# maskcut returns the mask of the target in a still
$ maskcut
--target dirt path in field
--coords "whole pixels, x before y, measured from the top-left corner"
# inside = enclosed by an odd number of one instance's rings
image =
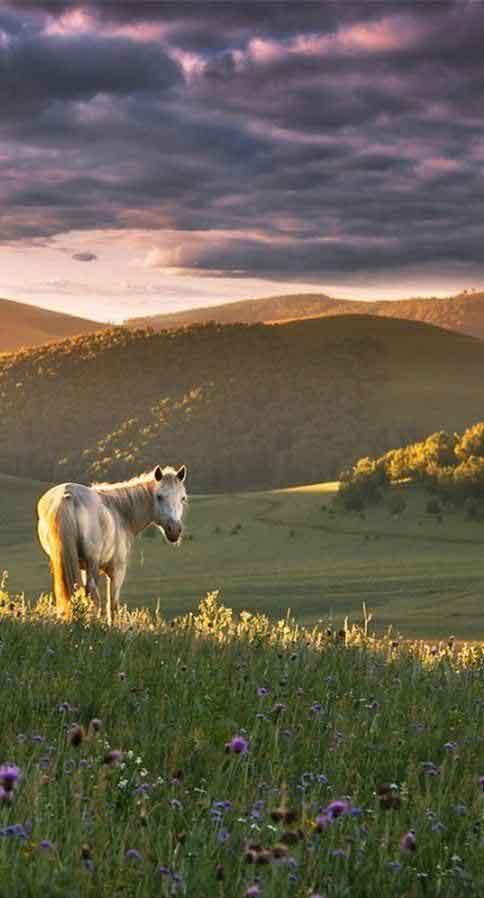
[[[333,534],[338,534],[352,536],[365,536],[369,537],[411,541],[416,542],[427,542],[441,544],[466,545],[474,545],[479,546],[483,545],[484,540],[467,537],[453,537],[426,535],[422,533],[390,532],[385,530],[371,529],[364,531],[354,528],[331,526],[324,524],[317,524],[279,518],[274,515],[283,503],[281,499],[266,500],[265,507],[255,515],[255,520],[263,524],[294,529],[300,528]]]

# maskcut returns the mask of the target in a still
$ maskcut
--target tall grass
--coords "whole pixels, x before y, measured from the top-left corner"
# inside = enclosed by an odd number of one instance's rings
[[[91,619],[91,610],[79,602],[73,624],[58,624],[48,600],[33,608],[10,598],[5,589],[0,594],[0,763],[19,767],[18,782],[9,783],[4,767],[0,772],[0,895],[5,896],[172,896],[326,896],[333,898],[372,896],[483,895],[484,812],[483,773],[484,652],[480,647],[425,646],[365,635],[364,627],[349,627],[337,634],[321,626],[307,631],[288,620],[273,625],[266,618],[246,614],[237,619],[210,594],[195,614],[166,625],[156,614],[126,613],[118,627],[108,630]]]

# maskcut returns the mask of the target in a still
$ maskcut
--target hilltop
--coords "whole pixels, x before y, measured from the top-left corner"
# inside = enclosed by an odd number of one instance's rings
[[[162,333],[117,328],[0,357],[0,472],[46,480],[123,478],[155,464],[185,462],[191,467],[191,491],[226,490],[280,486],[334,479],[344,466],[365,454],[380,454],[395,445],[420,438],[433,429],[462,429],[482,417],[482,397],[484,390],[484,346],[480,341],[419,323],[359,316],[297,321],[276,328],[264,325],[202,326]]]
[[[61,340],[68,337],[89,333],[103,329],[105,325],[94,321],[48,310],[27,304],[0,298],[0,353],[17,351],[23,347],[37,346],[47,342]]]
[[[484,292],[464,293],[446,298],[415,298],[406,300],[366,302],[331,298],[324,294],[303,294],[271,297],[254,300],[247,300],[199,309],[191,309],[176,313],[132,319],[125,323],[129,326],[149,326],[155,329],[172,329],[212,321],[223,324],[236,323],[282,323],[292,320],[341,315],[373,315],[426,322],[443,328],[460,332],[483,339],[484,335]]]

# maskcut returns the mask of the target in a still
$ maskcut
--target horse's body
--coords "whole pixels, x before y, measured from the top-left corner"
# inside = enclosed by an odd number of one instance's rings
[[[107,615],[109,622],[119,607],[119,595],[126,573],[128,559],[135,536],[151,523],[161,528],[170,542],[177,543],[181,537],[184,506],[186,499],[185,480],[186,470],[184,466],[178,470],[158,467],[151,473],[118,484],[95,484],[90,487],[74,483],[61,484],[47,491],[38,502],[38,532],[41,545],[50,558],[57,606],[65,616],[70,617],[71,599],[76,589],[84,585],[88,595],[101,607],[99,587],[100,572],[107,577]]]

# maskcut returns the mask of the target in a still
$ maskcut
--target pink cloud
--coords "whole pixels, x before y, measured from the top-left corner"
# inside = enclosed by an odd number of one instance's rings
[[[436,177],[461,170],[463,166],[462,162],[445,157],[439,157],[438,156],[425,159],[420,163],[419,163],[416,169],[418,175],[424,178],[431,178]]]
[[[95,27],[94,19],[84,10],[78,8],[67,11],[63,15],[50,19],[45,30],[48,35],[69,35],[82,34],[88,32],[93,31]]]
[[[141,43],[147,43],[159,41],[166,36],[168,29],[163,23],[151,22],[120,25],[113,26],[102,23],[94,18],[90,13],[80,7],[70,10],[59,16],[50,18],[45,30],[48,35],[71,36],[79,34],[92,33],[105,37],[123,37]]]

